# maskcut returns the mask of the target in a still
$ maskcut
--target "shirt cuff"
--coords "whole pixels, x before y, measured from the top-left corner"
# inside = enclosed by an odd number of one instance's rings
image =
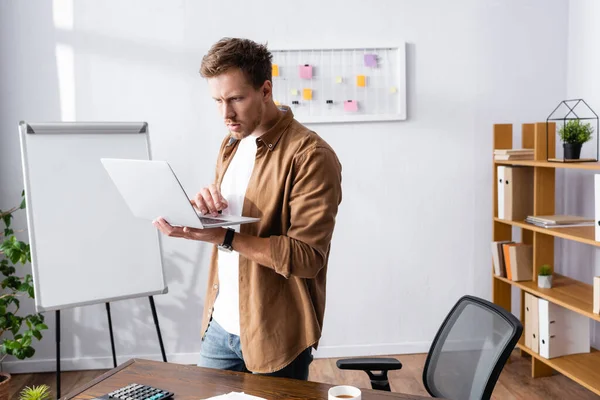
[[[290,277],[291,273],[290,251],[291,251],[290,239],[285,236],[270,236],[270,243],[271,257],[273,261],[273,265],[272,268],[279,274],[285,277],[286,279]]]

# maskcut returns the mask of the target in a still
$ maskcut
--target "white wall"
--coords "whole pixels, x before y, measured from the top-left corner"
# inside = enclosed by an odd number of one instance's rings
[[[600,27],[596,18],[600,15],[600,2],[592,0],[571,0],[569,4],[569,12],[567,70],[567,99],[583,99],[600,116],[600,53]],[[560,171],[557,175],[557,212],[587,216],[594,219],[594,172],[574,171]],[[556,240],[557,251],[556,264],[556,271],[591,284],[593,276],[600,276],[600,252],[598,248],[568,241]],[[592,323],[592,345],[600,347],[600,323]],[[595,132],[593,140],[584,145],[584,150],[591,151],[595,157],[596,146],[599,132]],[[585,107],[579,106],[575,111],[581,116],[589,116],[591,113],[582,114]],[[587,121],[593,123],[596,130],[595,121]]]
[[[334,146],[342,162],[344,198],[334,237],[328,280],[328,299],[324,331],[318,356],[341,356],[425,352],[450,306],[464,293],[491,297],[490,257],[492,188],[492,123],[515,123],[517,144],[521,122],[543,121],[552,106],[565,97],[567,17],[567,0],[497,1],[464,0],[460,1],[315,1],[275,3],[271,1],[231,1],[225,10],[219,2],[169,1],[57,1],[34,4],[12,1],[0,3],[0,176],[1,180],[0,209],[18,203],[21,187],[17,124],[19,120],[148,120],[155,158],[169,160],[190,191],[210,182],[216,151],[225,131],[198,72],[201,57],[215,41],[224,36],[246,36],[273,46],[351,46],[363,43],[385,44],[408,41],[408,121],[397,123],[371,123],[310,126]],[[200,314],[204,296],[209,248],[201,244],[171,239],[164,245],[170,294],[155,298],[170,361],[194,363],[199,349]],[[111,366],[110,349],[103,305],[63,311],[63,369]],[[146,299],[117,302],[112,307],[118,352],[124,360],[134,356],[159,358],[158,347]],[[48,331],[33,360],[9,365],[11,371],[53,370],[54,334]]]

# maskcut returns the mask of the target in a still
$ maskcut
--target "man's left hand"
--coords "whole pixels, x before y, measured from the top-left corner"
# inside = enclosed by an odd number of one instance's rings
[[[196,240],[215,244],[219,244],[224,240],[225,234],[225,229],[221,228],[198,229],[187,227],[171,226],[164,218],[160,217],[153,221],[154,226],[167,236],[184,238],[191,240]]]

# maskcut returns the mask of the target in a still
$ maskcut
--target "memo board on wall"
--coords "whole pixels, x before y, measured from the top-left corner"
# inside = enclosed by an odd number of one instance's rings
[[[297,120],[302,123],[319,123],[406,120],[406,48],[403,44],[397,47],[377,47],[322,49],[283,49],[271,50],[273,57],[273,99],[278,104],[290,106]]]

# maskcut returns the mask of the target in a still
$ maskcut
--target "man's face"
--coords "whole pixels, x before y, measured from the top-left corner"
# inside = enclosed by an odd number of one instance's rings
[[[271,91],[270,81],[266,81],[258,90],[253,87],[240,69],[235,68],[227,71],[215,77],[207,79],[212,96],[218,105],[218,109],[223,118],[225,123],[233,137],[239,140],[251,135],[260,124],[267,101],[270,97]]]

